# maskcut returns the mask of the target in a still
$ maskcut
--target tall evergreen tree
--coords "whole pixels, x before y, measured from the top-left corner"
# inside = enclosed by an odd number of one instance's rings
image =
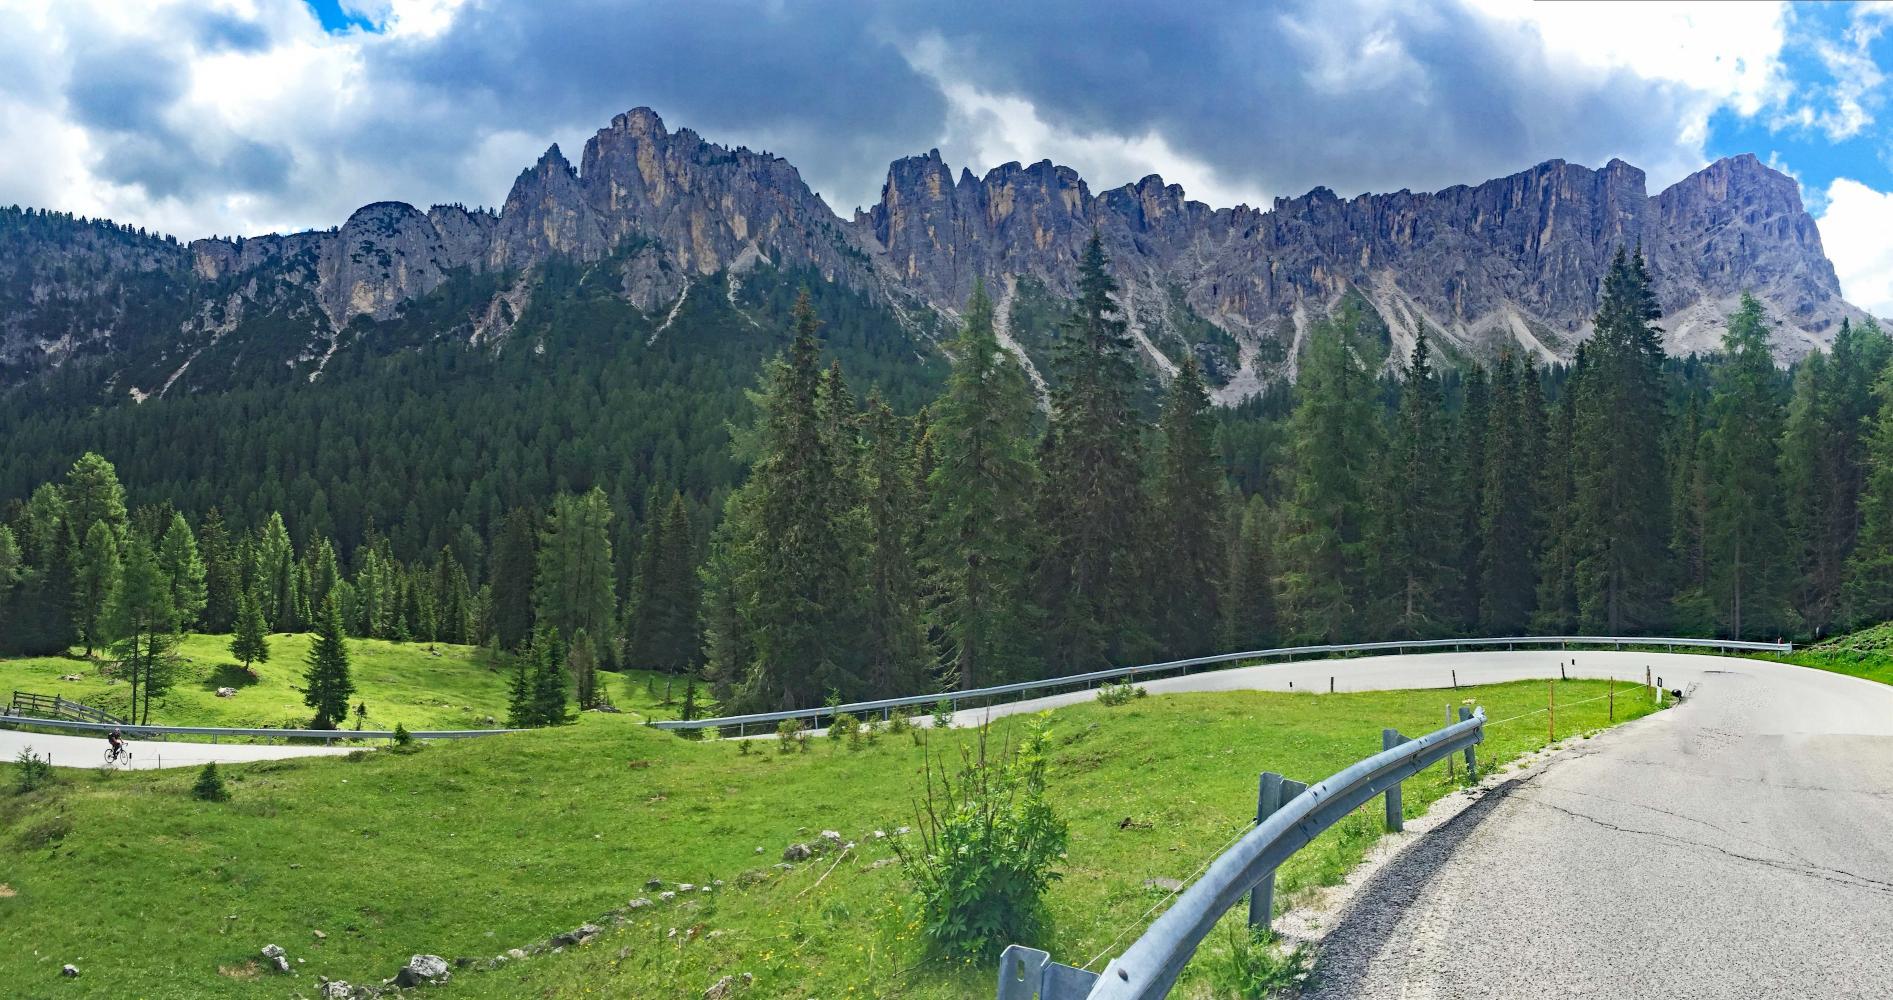
[[[115,536],[123,532],[128,522],[124,493],[113,464],[94,452],[85,452],[69,470],[61,493],[66,505],[68,519],[74,527],[75,537],[84,538],[94,523],[104,523]]]
[[[1438,378],[1432,369],[1430,341],[1423,328],[1418,334],[1401,382],[1399,402],[1379,489],[1379,507],[1374,544],[1381,595],[1376,618],[1391,638],[1422,638],[1446,634],[1453,630],[1458,586],[1452,575],[1458,554],[1452,469],[1448,451],[1448,425]]]
[[[219,509],[213,506],[200,523],[198,534],[199,549],[204,566],[205,600],[202,622],[207,631],[215,633],[228,632],[234,627],[237,613],[237,597],[241,589],[235,549]]]
[[[1481,523],[1481,628],[1488,635],[1513,635],[1526,631],[1535,605],[1537,547],[1534,473],[1543,444],[1533,438],[1543,426],[1542,415],[1532,410],[1542,404],[1536,390],[1537,375],[1531,366],[1508,354],[1501,359],[1493,378],[1485,453],[1486,466]]]
[[[121,568],[118,536],[106,520],[95,519],[91,523],[78,552],[74,573],[73,618],[87,657],[109,640],[106,624],[106,611],[111,594],[118,584]]]
[[[307,666],[304,676],[304,703],[315,711],[311,726],[316,729],[335,729],[347,716],[350,698],[355,690],[352,679],[340,604],[332,598],[317,617],[314,640],[307,658]]]
[[[1449,523],[1457,551],[1451,574],[1457,581],[1454,618],[1458,629],[1468,631],[1477,629],[1482,604],[1483,524],[1487,442],[1490,425],[1490,376],[1485,368],[1476,364],[1465,374],[1463,403],[1457,418],[1455,433],[1455,461],[1452,475],[1457,502]]]
[[[172,652],[175,647],[178,615],[171,601],[171,586],[142,531],[132,531],[126,540],[122,574],[112,592],[104,620],[104,633],[112,639],[112,651],[130,682],[132,718],[149,723],[151,705],[168,691],[174,674]],[[94,531],[110,534],[104,520],[94,521]]]
[[[1710,556],[1710,592],[1719,622],[1730,636],[1738,639],[1780,626],[1784,594],[1784,543],[1778,471],[1782,410],[1766,319],[1759,301],[1746,293],[1737,312],[1729,320],[1723,340],[1724,358],[1716,373],[1705,469],[1708,488],[1707,546]]]
[[[1042,660],[1053,674],[1100,667],[1140,649],[1145,638],[1143,593],[1138,585],[1146,507],[1139,443],[1140,426],[1132,401],[1138,379],[1126,322],[1113,299],[1118,286],[1110,276],[1100,238],[1094,230],[1079,263],[1075,309],[1060,330],[1054,364],[1059,377],[1052,396],[1050,427],[1043,447],[1040,524],[1045,540],[1037,571],[1037,603],[1047,614]]]
[[[596,487],[582,497],[563,493],[555,499],[540,541],[535,592],[536,619],[558,631],[561,642],[568,642],[581,628],[596,638],[608,635],[616,607],[614,566],[609,531],[612,509],[602,489]]]
[[[257,563],[256,593],[260,608],[273,631],[285,633],[299,631],[303,623],[298,613],[299,596],[295,571],[296,561],[292,542],[280,513],[273,512],[258,533],[254,550]]]
[[[1581,629],[1615,636],[1645,629],[1663,620],[1667,595],[1668,494],[1661,435],[1664,422],[1663,352],[1651,320],[1659,315],[1640,254],[1633,258],[1620,249],[1608,271],[1587,354],[1586,376],[1579,382],[1573,456],[1575,489],[1573,526]]]
[[[182,514],[174,514],[163,535],[158,554],[159,564],[169,582],[171,603],[179,618],[180,627],[187,628],[198,623],[207,603],[206,570],[193,534]]]
[[[1225,481],[1214,440],[1215,429],[1209,394],[1194,356],[1186,358],[1171,382],[1158,427],[1160,446],[1153,494],[1156,504],[1156,547],[1150,553],[1150,577],[1161,597],[1156,609],[1156,635],[1164,658],[1179,658],[1207,654],[1217,642],[1221,619],[1222,576],[1228,564],[1223,517],[1226,508]]]
[[[1299,398],[1291,422],[1291,478],[1282,522],[1283,612],[1294,635],[1315,642],[1343,642],[1357,625],[1368,600],[1367,564],[1371,514],[1365,493],[1370,469],[1380,453],[1373,384],[1338,329],[1325,326],[1314,332],[1302,364]]]
[[[1865,467],[1867,474],[1864,493],[1859,503],[1861,522],[1858,540],[1845,568],[1844,613],[1856,626],[1893,620],[1893,363],[1885,367],[1874,389],[1881,405],[1867,442]]]
[[[861,418],[866,447],[862,465],[867,550],[865,584],[864,675],[868,691],[884,697],[921,691],[925,685],[927,667],[919,579],[914,556],[919,510],[908,460],[910,455],[900,419],[878,394],[871,394]]]
[[[1222,603],[1224,615],[1223,640],[1226,646],[1237,650],[1270,648],[1279,635],[1275,597],[1275,582],[1271,554],[1274,544],[1270,529],[1271,515],[1261,495],[1253,495],[1237,509],[1239,514]]]
[[[492,558],[490,579],[491,595],[491,614],[495,636],[502,649],[518,650],[531,636],[534,625],[534,579],[538,563],[534,517],[526,509],[515,509],[506,518]]]
[[[935,599],[933,614],[943,664],[955,685],[967,688],[1024,677],[1031,647],[1033,615],[1027,578],[1030,561],[1031,503],[1037,475],[1031,448],[1037,419],[1036,397],[1022,365],[996,338],[992,303],[981,284],[974,288],[959,334],[949,349],[954,365],[929,432],[934,462],[928,479],[931,529],[927,558]]]

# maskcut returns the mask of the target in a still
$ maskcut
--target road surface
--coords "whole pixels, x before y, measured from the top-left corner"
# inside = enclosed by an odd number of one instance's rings
[[[126,741],[132,752],[131,768],[142,769],[200,766],[206,762],[233,763],[296,757],[346,754],[353,748],[306,745],[286,745],[159,741]],[[106,742],[103,738],[26,732],[0,727],[0,758],[10,762],[25,748],[30,746],[35,756],[43,759],[50,753],[53,765],[64,767],[96,767],[102,765]]]
[[[1502,782],[1474,805],[1409,846],[1359,890],[1322,942],[1314,998],[1842,998],[1893,995],[1893,687],[1770,663],[1709,657],[1580,653],[1578,676],[1640,676],[1646,658],[1671,686],[1692,689],[1683,706],[1589,740],[1541,771]],[[1499,679],[1476,665],[1460,681]],[[1386,664],[1377,661],[1355,679],[1370,683]]]

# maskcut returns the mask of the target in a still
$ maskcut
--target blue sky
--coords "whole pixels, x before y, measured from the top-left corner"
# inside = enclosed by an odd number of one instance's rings
[[[787,156],[838,212],[875,200],[889,160],[938,147],[949,163],[979,172],[1008,160],[1052,159],[1078,169],[1097,190],[1158,173],[1210,204],[1261,203],[1323,185],[1345,194],[1473,183],[1556,157],[1597,167],[1617,156],[1645,170],[1651,194],[1719,157],[1749,151],[1797,178],[1849,300],[1893,316],[1893,83],[1893,4],[1526,3],[1515,0],[1201,0],[1169,5],[1140,0],[663,0],[0,0],[0,180],[0,202],[62,207],[191,237],[334,226],[367,201],[500,203],[517,172],[555,140],[573,153],[616,112],[648,104],[672,126]]]

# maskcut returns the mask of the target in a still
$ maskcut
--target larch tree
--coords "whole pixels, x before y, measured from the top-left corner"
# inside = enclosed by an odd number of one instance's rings
[[[613,514],[603,489],[595,487],[583,496],[563,494],[556,497],[540,539],[535,590],[536,619],[558,631],[561,642],[568,642],[581,628],[594,637],[608,636],[616,606],[615,572],[608,526]]]
[[[108,641],[106,622],[107,605],[114,590],[118,585],[121,568],[119,536],[105,520],[93,520],[84,537],[74,567],[73,620],[88,658]]]
[[[131,692],[131,717],[148,724],[152,704],[169,690],[174,673],[172,652],[176,646],[178,615],[171,601],[171,586],[142,531],[131,531],[126,539],[122,573],[111,593],[103,631],[112,638],[112,651],[129,680]],[[103,522],[95,522],[95,527],[104,530]]]

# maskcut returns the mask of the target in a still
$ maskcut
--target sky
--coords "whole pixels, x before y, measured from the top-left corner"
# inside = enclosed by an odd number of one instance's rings
[[[614,114],[643,105],[713,141],[780,153],[843,215],[877,200],[889,160],[937,148],[956,170],[1047,158],[1077,168],[1095,192],[1157,173],[1211,205],[1258,204],[1324,186],[1339,192],[1430,190],[1502,176],[1555,157],[1596,167],[1617,156],[1647,171],[1651,194],[1719,157],[1749,151],[1797,179],[1850,302],[1893,317],[1893,4],[1522,3],[1511,0],[1203,0],[1166,4],[1137,0],[679,0],[664,3],[540,0],[0,0],[0,201],[101,216],[189,238],[331,227],[371,200],[499,205],[517,174],[556,140],[572,157]]]

